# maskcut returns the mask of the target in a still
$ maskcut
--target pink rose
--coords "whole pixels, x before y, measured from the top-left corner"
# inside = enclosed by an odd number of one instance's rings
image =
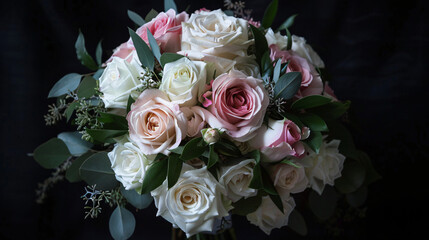
[[[323,84],[321,79],[319,75],[313,66],[305,59],[297,55],[292,51],[281,51],[279,47],[275,43],[269,46],[271,50],[270,57],[272,61],[276,61],[277,59],[281,58],[283,63],[289,62],[286,72],[300,72],[302,76],[301,86],[299,90],[296,95],[296,97],[300,98],[311,95],[321,95],[323,88]]]
[[[154,18],[149,22],[137,29],[136,33],[149,45],[149,42],[147,36],[147,28],[151,32],[160,47],[161,53],[166,52],[176,52],[180,51],[181,47],[181,23],[189,18],[188,14],[185,11],[177,15],[173,9],[169,9],[166,13],[162,12],[160,13]],[[117,56],[128,60],[128,57],[133,50],[135,50],[131,37],[128,41],[122,44],[116,49],[114,51],[112,57]],[[107,62],[111,61],[109,59]]]
[[[329,86],[328,82],[325,82],[325,86],[323,94],[323,96],[328,97],[334,100],[334,101],[338,101],[338,99],[334,92],[334,90]]]
[[[183,107],[179,109],[184,113],[184,114],[187,120],[187,136],[190,137],[201,137],[201,130],[205,128],[207,124],[208,125],[213,128],[217,128],[220,129],[222,128],[222,124],[207,110],[201,107],[197,106],[192,106],[194,107]]]
[[[155,89],[148,89],[143,92],[136,101],[136,102],[131,105],[131,111],[128,113],[127,118],[130,134],[130,139],[136,143],[143,153],[147,155],[161,153],[168,155],[169,153],[168,149],[173,149],[179,146],[182,139],[186,137],[187,125],[186,119],[183,113],[179,110],[179,106],[169,101],[167,95],[162,91]]]
[[[268,94],[264,88],[262,80],[247,76],[240,71],[232,70],[227,74],[222,74],[215,79],[212,86],[212,99],[213,103],[208,109],[222,124],[228,135],[240,142],[246,141],[252,138],[256,135],[256,130],[259,129],[262,124],[266,109],[269,103],[269,99]]]
[[[269,162],[275,162],[279,161],[283,159],[287,156],[293,156],[298,157],[302,155],[305,151],[303,143],[300,141],[304,138],[303,134],[308,135],[308,134],[301,130],[296,124],[291,121],[287,119],[281,120],[277,120],[269,119],[268,126],[263,125],[257,132],[257,137],[250,140],[249,144],[256,149],[260,149],[261,153],[264,157],[264,161]]]

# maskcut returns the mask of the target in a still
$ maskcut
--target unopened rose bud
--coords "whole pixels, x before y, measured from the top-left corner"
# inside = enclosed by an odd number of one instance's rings
[[[220,134],[218,130],[213,128],[208,128],[201,130],[201,132],[203,136],[203,140],[208,144],[213,144],[217,142],[220,138]]]

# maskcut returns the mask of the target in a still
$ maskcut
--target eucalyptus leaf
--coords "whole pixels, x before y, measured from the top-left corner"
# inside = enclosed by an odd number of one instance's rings
[[[79,85],[82,76],[79,74],[75,73],[71,73],[64,76],[53,86],[48,95],[48,98],[57,97],[64,95],[75,90]]]
[[[248,214],[256,211],[261,204],[262,200],[262,198],[260,194],[257,195],[252,197],[247,198],[243,198],[236,202],[232,204],[234,208],[233,207],[232,213],[235,214],[243,216],[249,215]]]
[[[102,64],[102,41],[101,39],[97,45],[96,50],[96,60],[98,65],[101,66]]]
[[[82,179],[89,185],[96,185],[97,189],[105,190],[109,190],[115,188],[118,184],[118,183],[115,177],[115,174],[111,167],[111,163],[107,155],[107,152],[99,152],[89,157],[81,166],[79,172]]]
[[[93,78],[97,80],[99,80],[99,79],[103,73],[105,71],[103,70],[105,69],[101,68],[99,69],[93,74]]]
[[[94,154],[93,153],[89,151],[79,157],[74,160],[73,160],[71,165],[66,171],[65,178],[71,183],[82,181],[82,179],[79,173],[79,170],[84,161]]]
[[[324,120],[318,116],[314,114],[310,113],[305,113],[298,116],[303,124],[311,129],[311,131],[328,131],[328,128]]]
[[[335,180],[335,186],[339,192],[346,194],[348,194],[354,192],[362,186],[365,180],[365,178],[366,172],[364,167],[360,162],[350,159],[349,159],[344,163],[344,167],[341,173],[341,177]]]
[[[146,22],[149,22],[158,15],[158,12],[155,10],[153,9],[152,8],[146,16],[145,19]]]
[[[85,44],[85,40],[83,35],[81,31],[79,29],[79,34],[75,44],[75,47],[78,60],[85,66],[91,70],[95,71],[96,70],[98,69],[98,65],[96,64],[94,60],[89,54],[86,49]]]
[[[322,194],[320,195],[315,192],[316,191],[311,191],[309,195],[309,204],[310,208],[315,215],[320,219],[322,220],[326,220],[330,218],[334,213],[336,208],[337,202],[339,197],[334,188],[330,187],[331,186],[326,186]]]
[[[160,57],[161,59],[161,55],[159,46],[157,42],[152,34],[148,28],[147,29],[147,35],[150,46],[153,54],[159,62],[161,62]]]
[[[130,19],[131,20],[138,26],[140,27],[141,26],[145,24],[146,23],[144,19],[138,14],[130,10],[129,11],[128,9],[127,14]]]
[[[52,169],[57,167],[69,158],[71,155],[65,143],[61,139],[53,138],[37,147],[34,151],[33,155],[36,161],[43,167],[47,169]]]
[[[324,96],[318,95],[310,95],[312,96],[307,96],[297,100],[291,105],[291,109],[294,110],[298,110],[312,108],[321,106],[329,103],[333,100],[329,98]]]
[[[228,16],[234,16],[234,12],[231,10],[224,10],[224,13]]]
[[[160,186],[163,183],[167,176],[168,164],[168,160],[163,159],[152,164],[147,171],[144,178],[141,191],[142,194],[149,193],[153,190]]]
[[[289,216],[288,227],[297,233],[302,236],[306,236],[308,232],[308,230],[304,217],[295,208],[291,213]]]
[[[140,194],[136,191],[134,190],[126,190],[122,185],[120,191],[122,192],[121,193],[131,205],[139,209],[144,209],[148,207],[153,201],[153,199],[150,193],[144,194]]]
[[[160,63],[163,68],[164,68],[165,64],[176,61],[184,57],[186,56],[184,56],[179,54],[173,53],[165,53],[161,55],[160,59]]]
[[[311,131],[309,138],[305,139],[304,141],[315,153],[319,153],[320,148],[323,140],[321,132]]]
[[[164,0],[164,9],[166,13],[169,9],[173,9],[176,13],[178,13],[176,4],[175,4],[174,0]]]
[[[135,218],[133,214],[131,212],[124,208],[118,205],[116,209],[113,211],[109,221],[109,229],[112,237],[116,240],[125,240],[131,237],[134,232],[136,224]]]
[[[77,90],[77,96],[80,98],[89,98],[96,94],[96,90],[97,84],[96,80],[93,77],[89,76],[85,76],[79,86]]]
[[[273,0],[268,6],[265,11],[264,16],[262,22],[262,26],[266,29],[268,29],[272,24],[274,20],[277,13],[278,5],[278,0]]]
[[[274,70],[273,77],[273,82],[276,83],[278,82],[280,76],[281,68],[281,64],[282,60],[281,58],[277,60]]]
[[[291,16],[284,22],[283,22],[277,30],[278,31],[289,29],[293,24],[295,19],[298,14],[295,14]]]
[[[154,56],[151,50],[141,37],[137,35],[135,31],[129,28],[128,28],[131,38],[137,53],[140,61],[143,66],[149,68],[149,70],[153,70],[154,66]]]
[[[171,153],[168,159],[168,171],[167,175],[168,187],[169,188],[173,187],[176,183],[180,176],[181,171],[183,163],[183,161],[181,160],[179,155],[177,154]]]
[[[57,137],[63,141],[66,145],[67,146],[70,153],[74,156],[80,156],[85,153],[90,149],[92,148],[93,144],[90,143],[82,139],[82,134],[77,131],[73,132],[64,132],[60,133]]]
[[[275,98],[282,98],[286,100],[290,99],[295,96],[301,85],[302,77],[301,73],[299,72],[290,72],[281,76],[278,81],[275,85],[274,88],[274,92]]]

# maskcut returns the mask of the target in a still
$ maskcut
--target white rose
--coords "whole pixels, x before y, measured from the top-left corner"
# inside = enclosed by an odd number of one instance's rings
[[[234,70],[237,70],[242,72],[248,76],[251,76],[255,78],[261,78],[261,73],[260,75],[259,67],[256,61],[255,60],[254,56],[244,57],[239,56],[233,60],[237,61],[233,67]]]
[[[188,238],[193,235],[205,231],[212,231],[215,220],[223,217],[228,216],[229,206],[226,207],[223,201],[223,196],[226,192],[224,187],[209,173],[206,167],[199,169],[195,169],[187,164],[183,164],[181,174],[176,184],[168,190],[167,180],[164,181],[162,185],[150,193],[154,198],[156,207],[158,208],[157,216],[161,216],[173,224],[174,227],[178,227],[184,231]]]
[[[286,198],[282,199],[282,202],[284,210],[285,211],[281,212],[271,199],[269,196],[263,196],[261,204],[256,211],[247,215],[247,219],[253,224],[257,226],[268,235],[269,235],[272,229],[276,228],[280,228],[288,224],[288,219],[290,214],[295,207],[295,202],[293,198],[289,196]]]
[[[318,154],[308,148],[308,155],[303,158],[301,162],[305,168],[306,174],[309,181],[310,187],[321,195],[323,191],[326,184],[333,186],[335,180],[341,176],[341,171],[342,171],[345,158],[346,157],[340,154],[338,149],[340,142],[339,140],[333,140],[328,143],[324,138],[323,142],[321,146]]]
[[[321,68],[325,67],[324,63],[316,52],[312,48],[309,44],[306,44],[306,40],[302,37],[297,36],[292,34],[292,45],[291,49],[299,56],[304,58],[315,66]],[[281,50],[285,50],[287,46],[287,36],[280,35],[280,32],[274,33],[270,27],[265,36],[269,45],[276,44]]]
[[[134,98],[137,98],[140,93],[136,90],[140,87],[142,87],[142,83],[139,79],[146,71],[132,60],[130,63],[125,60],[118,57],[113,57],[112,61],[108,63],[99,80],[100,90],[103,94],[101,97],[104,103],[106,108],[126,108],[128,99],[130,95]]]
[[[270,175],[273,181],[274,185],[277,189],[280,194],[283,195],[282,191],[283,192],[292,193],[298,193],[304,191],[308,185],[308,180],[306,176],[304,167],[299,163],[295,163],[299,168],[293,166],[288,164],[282,163],[278,163],[269,169]]]
[[[227,196],[232,202],[236,202],[242,198],[246,198],[257,195],[257,190],[255,189],[249,188],[249,185],[253,176],[253,168],[256,163],[254,159],[248,159],[240,162],[231,166],[222,166],[220,169],[221,176],[219,179],[220,183],[225,186],[227,192]]]
[[[198,97],[202,94],[205,89],[206,81],[207,77],[206,68],[206,63],[199,61],[190,61],[188,58],[184,57],[174,62],[167,63],[164,67],[162,82],[159,89],[163,91],[167,94],[171,101],[176,103],[182,106],[193,106],[197,104]]]
[[[111,166],[115,174],[116,179],[122,183],[126,190],[135,189],[141,187],[144,177],[146,172],[153,160],[153,156],[147,156],[142,153],[138,146],[131,142],[118,142],[115,146],[112,151],[107,154],[111,162]]]
[[[239,18],[228,16],[219,9],[214,11],[206,12],[200,12],[197,14],[192,14],[189,20],[182,23],[182,50],[180,53],[196,60],[203,60],[207,62],[213,63],[218,75],[226,72],[231,69],[235,63],[234,58],[247,55],[247,49],[252,42],[248,37],[248,24],[246,20]]]

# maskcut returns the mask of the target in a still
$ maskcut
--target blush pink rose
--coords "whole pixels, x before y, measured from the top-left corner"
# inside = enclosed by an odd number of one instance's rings
[[[186,137],[187,125],[187,121],[184,115],[180,110],[178,105],[173,103],[168,100],[168,96],[160,90],[156,89],[146,89],[131,106],[131,111],[128,113],[127,118],[130,134],[130,139],[136,143],[144,154],[148,155],[162,153],[168,156],[169,152],[168,149],[173,149],[179,146],[182,139]]]
[[[296,124],[291,121],[287,119],[281,120],[277,120],[269,119],[268,126],[263,125],[257,132],[257,136],[249,141],[249,144],[254,148],[259,149],[264,157],[264,161],[269,162],[276,162],[281,160],[288,156],[300,157],[305,151],[304,144],[299,140],[302,140],[309,135],[306,131],[302,131]]]
[[[270,57],[272,61],[276,61],[278,58],[282,59],[282,63],[285,63],[289,61],[286,72],[300,72],[302,76],[301,86],[299,90],[296,95],[296,97],[300,98],[311,95],[320,95],[323,90],[323,84],[321,79],[314,66],[309,63],[306,59],[301,57],[297,55],[292,51],[282,51],[275,43],[269,46],[271,50]]]
[[[212,113],[205,109],[201,107],[197,106],[192,106],[194,107],[183,107],[179,109],[184,113],[184,114],[187,120],[187,136],[190,137],[201,137],[201,130],[205,128],[208,124],[211,128],[216,128],[221,129],[223,125],[214,117]]]
[[[181,47],[181,24],[183,21],[187,21],[189,17],[187,13],[183,12],[177,15],[173,9],[170,9],[166,12],[161,12],[154,18],[149,22],[137,29],[136,33],[149,45],[149,42],[147,36],[147,28],[151,32],[160,47],[160,52],[176,52],[180,51]],[[131,60],[129,57],[131,53],[135,50],[131,37],[128,41],[122,44],[114,50],[112,57],[116,56],[124,59]],[[107,62],[111,61],[109,59]]]
[[[256,135],[256,131],[261,127],[266,110],[269,103],[269,99],[268,94],[263,85],[263,81],[262,80],[247,76],[240,71],[232,70],[227,74],[223,74],[219,76],[213,81],[212,88],[212,99],[213,103],[208,109],[222,124],[228,135],[232,137],[235,141],[243,142],[252,138]]]

